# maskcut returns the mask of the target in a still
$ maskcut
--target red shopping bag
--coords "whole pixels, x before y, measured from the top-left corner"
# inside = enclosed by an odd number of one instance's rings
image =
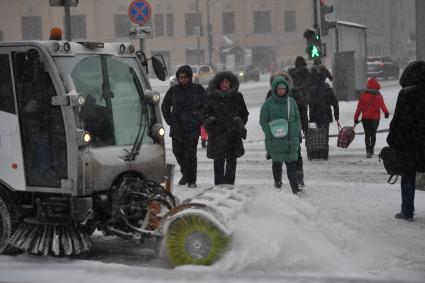
[[[355,125],[351,126],[353,127],[347,126],[346,126],[342,128],[338,120],[337,124],[338,124],[339,135],[338,133],[337,147],[346,148],[351,144],[355,137]]]

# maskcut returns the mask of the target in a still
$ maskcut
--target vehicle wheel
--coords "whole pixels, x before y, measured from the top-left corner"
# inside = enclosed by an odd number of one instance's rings
[[[17,225],[11,220],[13,219],[13,215],[15,215],[14,211],[12,209],[12,205],[8,204],[4,201],[2,197],[0,197],[0,254],[6,254],[14,252],[14,248],[8,244],[8,241],[12,235],[15,227]]]

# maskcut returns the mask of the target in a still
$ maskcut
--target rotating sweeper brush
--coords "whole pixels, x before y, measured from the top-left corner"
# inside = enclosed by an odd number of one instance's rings
[[[222,185],[211,188],[191,199],[185,201],[167,214],[163,219],[161,226],[163,237],[160,250],[160,256],[168,260],[170,264],[174,266],[185,265],[210,265],[216,262],[226,251],[230,247],[231,241],[231,231],[228,227],[230,221],[238,216],[249,202],[251,198],[250,192],[231,185]]]

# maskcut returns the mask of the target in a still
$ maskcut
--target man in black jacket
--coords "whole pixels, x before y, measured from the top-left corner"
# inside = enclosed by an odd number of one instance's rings
[[[203,119],[202,115],[206,97],[204,88],[200,85],[192,83],[193,74],[190,66],[184,65],[179,68],[176,73],[176,77],[178,81],[178,85],[171,87],[167,92],[164,98],[161,108],[163,116],[167,124],[170,125],[170,136],[172,139],[172,144],[173,152],[181,169],[182,177],[179,182],[179,186],[187,184],[191,188],[196,188],[197,162],[197,147],[200,134],[200,128]]]
[[[387,138],[388,144],[400,152],[400,160],[403,164],[404,170],[401,180],[401,199],[402,197],[401,211],[394,216],[397,218],[409,221],[413,221],[414,211],[415,184],[416,172],[425,172],[425,80],[425,61],[414,61],[407,66],[400,78],[400,84],[403,88],[399,93],[393,118],[390,124],[390,131]]]
[[[310,122],[315,122],[318,128],[322,128],[326,129],[329,136],[329,124],[333,122],[332,111],[331,106],[333,109],[333,115],[336,121],[340,120],[339,119],[339,104],[334,92],[332,88],[326,82],[326,77],[325,73],[319,73],[322,71],[318,69],[312,69],[312,73],[318,72],[318,74],[311,76],[315,76],[318,79],[315,83],[314,88],[314,92],[311,93],[311,97],[309,106]]]

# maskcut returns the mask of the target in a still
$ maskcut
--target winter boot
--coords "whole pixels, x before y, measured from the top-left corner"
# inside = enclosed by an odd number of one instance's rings
[[[180,185],[184,185],[188,183],[187,178],[185,176],[181,176],[183,177],[179,180],[178,184]]]
[[[299,187],[304,187],[305,185],[304,181],[304,177],[303,170],[297,170],[297,179]]]
[[[275,181],[274,185],[276,189],[280,190],[282,187],[282,182],[280,181]]]
[[[207,140],[202,140],[201,142],[202,148],[206,148],[207,146]]]
[[[409,216],[402,212],[398,213],[395,216],[396,219],[401,219],[411,222],[415,221],[414,220],[413,215],[411,216]]]
[[[197,188],[197,187],[196,183],[188,183],[188,187],[191,188]]]
[[[367,152],[367,153],[366,157],[368,158],[372,158],[370,157],[372,156],[370,152]]]

